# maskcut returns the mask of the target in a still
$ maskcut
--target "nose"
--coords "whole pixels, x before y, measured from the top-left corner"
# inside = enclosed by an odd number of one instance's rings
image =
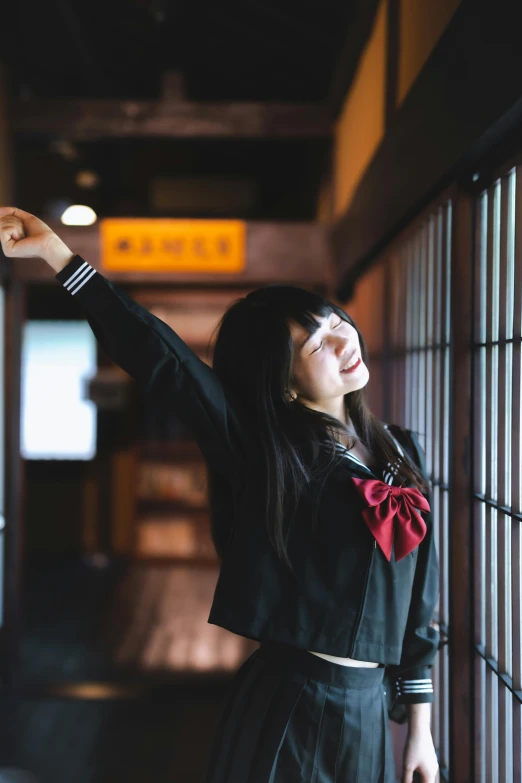
[[[338,343],[336,350],[337,354],[341,355],[344,353],[348,354],[354,350],[356,346],[352,342],[349,337],[339,336]]]

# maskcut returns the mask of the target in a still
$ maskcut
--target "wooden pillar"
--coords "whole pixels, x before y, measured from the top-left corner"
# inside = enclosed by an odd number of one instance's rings
[[[5,69],[0,61],[0,205],[5,206],[10,206],[10,200],[12,192],[13,173],[11,169],[12,154],[8,130],[9,119],[7,82]]]
[[[11,283],[10,262],[2,258],[0,269],[0,329],[1,351],[0,386],[0,510],[1,514],[0,547],[0,594],[1,598],[0,629],[0,767],[15,764],[14,722],[13,717],[17,694],[20,628],[21,529],[20,521],[23,479],[20,451],[20,381],[21,329],[25,301],[23,284],[19,282]],[[9,121],[11,114],[6,70],[0,62],[0,205],[11,206],[13,176],[11,147],[9,135]]]
[[[451,332],[453,336],[452,386],[451,397],[453,407],[451,449],[449,461],[451,466],[450,481],[449,533],[450,571],[449,621],[451,630],[450,641],[449,724],[451,777],[455,782],[476,780],[473,767],[474,727],[473,670],[474,650],[473,623],[473,529],[472,482],[470,456],[473,452],[473,434],[469,412],[473,410],[472,387],[472,355],[470,349],[474,319],[472,270],[473,266],[473,203],[470,194],[456,187],[453,202],[453,225],[451,291]]]

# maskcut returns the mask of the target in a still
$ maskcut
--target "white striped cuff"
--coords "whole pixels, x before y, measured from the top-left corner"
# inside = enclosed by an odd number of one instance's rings
[[[62,285],[73,295],[77,293],[96,272],[96,271],[88,262],[84,261],[78,268]]]
[[[433,693],[433,687],[431,678],[422,678],[420,679],[400,679],[396,681],[399,694]]]

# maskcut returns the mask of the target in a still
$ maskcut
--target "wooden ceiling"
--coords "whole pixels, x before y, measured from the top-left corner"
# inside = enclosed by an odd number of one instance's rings
[[[349,29],[356,17],[361,0],[91,0],[84,2],[69,0],[25,0],[21,3],[9,3],[2,13],[15,35],[2,35],[2,51],[11,66],[15,94],[39,97],[70,97],[155,99],[160,96],[163,73],[168,70],[182,71],[188,99],[198,101],[322,101],[326,95]]]
[[[333,86],[349,78],[371,27],[375,0],[200,0],[90,0],[86,2],[26,0],[22,3],[10,3],[3,15],[12,34],[3,37],[1,57],[6,64],[13,102],[12,127],[15,139],[15,198],[27,211],[54,218],[67,201],[89,204],[102,216],[182,216],[184,210],[164,212],[153,203],[159,177],[164,187],[198,189],[202,203],[190,212],[193,217],[236,217],[252,220],[315,220],[318,189],[330,162],[332,115],[327,109]],[[100,183],[90,190],[76,183],[79,171],[94,171]],[[233,182],[234,192],[249,194],[242,205],[227,192],[227,181]],[[223,197],[215,208],[217,182],[223,183]]]

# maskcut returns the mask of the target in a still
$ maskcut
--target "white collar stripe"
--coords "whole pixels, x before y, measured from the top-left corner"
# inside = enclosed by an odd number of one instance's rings
[[[386,427],[387,428],[390,435],[395,443],[398,450],[401,456],[405,456],[405,453],[399,442],[398,442],[396,438],[390,430]]]
[[[345,451],[343,455],[351,459],[356,462],[363,467],[371,472],[371,469],[361,461],[353,455],[351,454],[347,451]]]
[[[385,483],[392,485],[395,478],[398,474],[398,466],[401,462],[401,456],[392,463],[388,462],[385,470],[383,473],[383,479]],[[341,453],[369,471],[373,473],[373,471],[359,459],[350,453],[346,447],[338,441],[336,441],[336,448]],[[404,452],[397,440],[389,430],[389,433],[395,443],[400,454],[404,457]],[[384,427],[388,430],[388,427],[385,423]]]

